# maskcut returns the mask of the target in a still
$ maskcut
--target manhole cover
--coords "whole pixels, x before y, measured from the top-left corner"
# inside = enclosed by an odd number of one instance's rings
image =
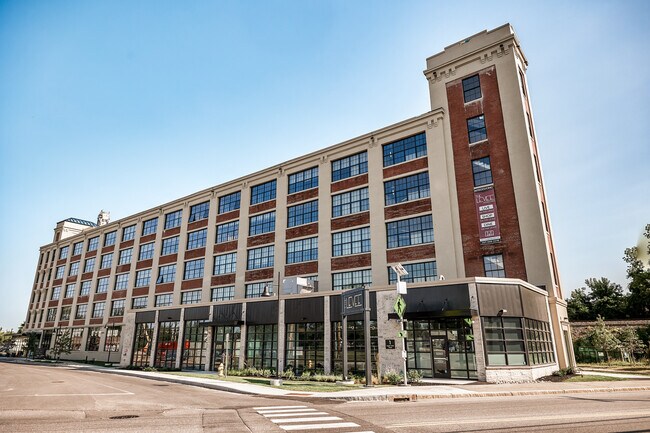
[[[112,416],[108,418],[113,420],[117,419],[128,419],[137,418],[140,416],[138,415],[120,415],[116,416]]]

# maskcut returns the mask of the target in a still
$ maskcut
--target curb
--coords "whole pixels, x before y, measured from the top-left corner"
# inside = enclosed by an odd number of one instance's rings
[[[420,399],[451,399],[474,398],[505,397],[570,394],[593,393],[620,392],[629,392],[650,391],[650,386],[644,386],[642,387],[606,388],[580,389],[550,390],[516,391],[506,391],[484,392],[461,394],[402,394],[363,396],[339,396],[323,397],[334,400],[357,401],[391,401],[395,402],[416,401]]]

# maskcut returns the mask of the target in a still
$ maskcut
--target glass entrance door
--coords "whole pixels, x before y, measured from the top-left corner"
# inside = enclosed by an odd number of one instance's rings
[[[450,378],[449,358],[448,349],[448,339],[444,336],[431,336],[431,347],[433,362],[433,374],[434,378]]]

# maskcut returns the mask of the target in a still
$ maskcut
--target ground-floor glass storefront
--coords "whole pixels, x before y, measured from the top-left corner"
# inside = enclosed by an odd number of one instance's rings
[[[459,318],[435,318],[423,320],[407,320],[407,369],[412,370],[418,370],[425,378],[442,378],[477,379],[477,372],[474,341],[472,326],[472,319],[468,317]]]

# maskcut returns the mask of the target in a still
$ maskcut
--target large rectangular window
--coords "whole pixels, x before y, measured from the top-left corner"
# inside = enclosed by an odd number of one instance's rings
[[[493,182],[491,170],[490,159],[489,157],[486,157],[478,159],[472,160],[472,168],[474,184],[475,187],[492,184]]]
[[[111,252],[112,253],[105,254],[101,256],[100,270],[101,269],[106,269],[112,267],[113,253]]]
[[[503,258],[503,254],[497,254],[493,255],[487,255],[483,257],[484,268],[486,277],[492,277],[505,278],[506,276]]]
[[[155,300],[155,307],[160,307],[171,306],[173,302],[173,295],[171,294],[162,294],[160,295],[156,295]]]
[[[227,286],[225,287],[217,287],[211,289],[211,302],[230,300],[234,299],[234,294],[235,286]]]
[[[182,361],[181,368],[184,370],[193,370],[204,371],[209,359],[209,344],[208,337],[210,326],[206,324],[207,320],[193,320],[189,321],[185,321],[183,341]]]
[[[364,375],[366,366],[365,361],[365,328],[362,320],[355,321],[347,320],[347,331],[348,373],[355,375]],[[342,372],[343,368],[343,331],[342,322],[339,321],[335,322],[331,322],[331,350],[332,368],[333,372],[338,373]],[[377,371],[378,335],[377,320],[371,320],[370,324],[372,364],[371,368],[373,372]]]
[[[231,253],[222,255],[215,256],[214,263],[213,275],[220,275],[234,273],[236,272],[236,253]]]
[[[70,246],[65,246],[60,249],[59,258],[60,259],[64,259],[68,257],[69,247]],[[48,253],[49,255],[49,252]]]
[[[56,269],[55,279],[59,279],[63,278],[65,270],[65,265],[61,265],[63,266],[58,266]]]
[[[76,290],[76,283],[66,284],[66,288],[64,296],[66,298],[70,298],[74,297]]]
[[[251,205],[275,199],[276,197],[276,179],[268,182],[258,185],[251,187]]]
[[[425,133],[420,133],[416,135],[409,137],[384,145],[383,146],[383,163],[384,167],[390,166],[427,155],[426,137]]]
[[[435,261],[431,261],[427,262],[403,264],[402,265],[409,274],[401,277],[400,280],[408,283],[432,281],[437,280],[437,266]],[[390,266],[388,268],[389,284],[395,284],[397,281],[397,276]]]
[[[56,318],[57,308],[48,308],[46,320],[48,322],[52,322],[56,320]]]
[[[87,318],[86,317],[88,304],[81,304],[77,305],[75,317],[76,320],[83,319]]]
[[[88,246],[87,250],[88,252],[97,250],[99,243],[99,236],[98,236],[91,238],[88,242]]]
[[[147,307],[147,303],[148,299],[146,295],[141,297],[136,297],[132,298],[132,308],[135,309],[143,309]]]
[[[167,230],[173,228],[178,227],[181,225],[182,217],[182,210],[178,210],[173,212],[165,214],[165,218],[164,229]]]
[[[115,327],[111,326],[106,329],[106,336],[104,344],[104,351],[109,352],[119,352],[120,348],[120,337],[121,329],[119,326]]]
[[[332,170],[332,181],[334,182],[369,172],[368,171],[367,152],[365,151],[360,153],[336,160],[331,162]]]
[[[156,233],[157,229],[158,219],[157,217],[150,219],[143,222],[142,233],[141,237],[142,236],[146,236],[147,235]]]
[[[360,189],[332,196],[332,217],[334,218],[369,210],[369,197],[368,188],[365,187]]]
[[[525,325],[526,337],[530,364],[534,365],[552,363],[555,361],[552,340],[549,323],[530,319],[525,319]]]
[[[219,206],[218,213],[221,214],[235,210],[240,209],[240,204],[241,192],[236,192],[219,198]]]
[[[131,364],[137,367],[145,367],[149,366],[150,357],[153,339],[155,330],[154,323],[137,323],[136,328],[133,348],[133,352]]]
[[[201,258],[202,259],[193,260],[185,262],[184,269],[184,274],[183,279],[186,280],[200,278],[202,278],[204,274],[204,265],[205,259]]]
[[[289,186],[289,195],[300,191],[309,189],[314,188],[318,186],[318,167],[314,167],[309,169],[308,169],[288,176]]]
[[[147,269],[143,270],[140,270],[136,272],[136,279],[134,288],[135,287],[140,287],[149,286],[151,278],[151,269]]]
[[[157,284],[170,283],[174,282],[175,278],[176,268],[176,264],[170,264],[172,265],[163,266],[159,267],[158,277],[156,282]]]
[[[249,236],[251,236],[271,232],[275,230],[275,221],[276,215],[275,211],[263,214],[250,217]]]
[[[370,231],[369,227],[365,227],[347,231],[335,233],[332,234],[332,254],[334,257],[348,255],[364,253],[370,251]]]
[[[324,364],[324,325],[321,321],[314,323],[292,323],[286,324],[285,369],[292,369],[296,375],[300,375],[306,372],[314,372],[323,368]]]
[[[163,239],[162,243],[161,256],[178,253],[179,236]]]
[[[119,253],[118,265],[122,265],[131,263],[132,258],[133,248],[126,248],[128,249],[121,250]]]
[[[117,231],[113,231],[105,234],[104,241],[104,246],[111,246],[115,244]]]
[[[84,267],[84,273],[92,272],[94,270],[95,264],[95,257],[93,257],[85,260]]]
[[[111,314],[111,316],[122,316],[124,315],[125,307],[125,300],[123,299],[119,299],[121,300],[116,300],[112,301]]]
[[[181,297],[181,304],[193,304],[200,303],[201,301],[201,295],[202,291],[200,290],[192,290],[194,291],[190,291],[182,292]]]
[[[428,172],[425,172],[385,182],[384,184],[385,202],[387,206],[399,203],[425,198],[430,196],[430,189]]]
[[[365,270],[360,270],[337,273],[332,273],[332,286],[333,290],[344,290],[364,286],[368,286],[372,284],[371,270],[367,269]]]
[[[310,223],[318,221],[318,200],[311,201],[293,206],[288,208],[288,227],[292,227]]]
[[[114,290],[126,290],[128,286],[128,279],[129,275],[128,273],[124,273],[122,274],[118,274],[116,277],[115,283]]]
[[[274,245],[269,245],[271,246],[267,246],[248,250],[247,265],[247,270],[251,270],[263,268],[274,267]]]
[[[85,281],[82,281],[81,283],[79,296],[88,296],[90,293],[91,285],[91,281],[89,280]]]
[[[100,338],[101,332],[99,327],[88,327],[88,332],[86,344],[86,351],[98,351],[99,349]]]
[[[70,306],[64,306],[61,308],[61,312],[60,321],[69,320],[71,316],[71,311],[72,307]]]
[[[491,366],[508,365],[527,365],[524,336],[524,332],[522,328],[521,318],[515,317],[482,317],[485,336],[485,341],[487,356],[487,364]]]
[[[51,298],[49,299],[54,300],[59,300],[60,298],[61,291],[61,287],[54,287],[52,290]]]
[[[75,262],[71,263],[68,276],[74,276],[78,274],[80,263],[78,260],[77,262]]]
[[[188,233],[187,250],[190,250],[205,247],[206,243],[207,233],[207,229],[200,230]]]
[[[139,254],[138,261],[152,259],[154,254],[154,243],[153,242],[140,245],[139,250]]]
[[[97,293],[106,293],[108,289],[109,281],[109,277],[102,277],[97,280],[96,294]]]
[[[83,250],[83,242],[78,242],[73,245],[73,253],[72,255],[73,257],[81,254]]]
[[[207,219],[209,215],[209,201],[207,201],[202,203],[191,206],[190,209],[189,222],[200,221],[198,220]]]
[[[288,264],[318,260],[318,237],[310,238],[287,242],[287,256],[286,261]]]
[[[97,302],[93,304],[93,307],[92,318],[101,318],[104,316],[105,308],[105,302],[101,301],[103,302]]]
[[[247,326],[246,346],[246,359],[250,367],[254,367],[260,369],[270,369],[277,370],[277,324],[271,325],[251,325]]]
[[[135,236],[136,226],[134,225],[130,225],[132,226],[125,227],[123,228],[122,233],[122,242],[133,240]]]
[[[479,76],[475,75],[462,80],[463,93],[464,97],[464,102],[467,103],[474,100],[481,98],[481,90]]]
[[[427,215],[393,222],[386,223],[387,233],[387,247],[390,248],[402,247],[434,242],[433,224],[431,215]]]
[[[272,282],[260,282],[254,283],[246,284],[245,289],[245,298],[252,298],[261,297],[264,290],[265,286],[268,286],[269,290],[271,290]]]
[[[485,122],[484,115],[481,115],[468,119],[467,118],[467,123],[469,142],[470,144],[481,141],[487,139],[486,127]]]
[[[222,243],[237,240],[238,238],[238,233],[239,221],[233,221],[228,223],[217,225],[216,243]]]

